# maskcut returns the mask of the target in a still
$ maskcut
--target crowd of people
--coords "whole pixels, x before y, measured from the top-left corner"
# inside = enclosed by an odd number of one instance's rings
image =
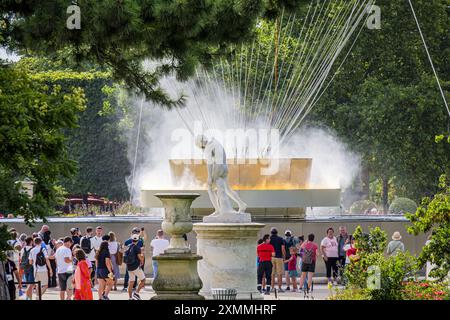
[[[125,263],[125,273],[123,291],[128,292],[129,300],[141,300],[140,293],[144,288],[146,278],[144,273],[145,257],[145,245],[147,238],[144,228],[133,228],[129,239],[121,243],[117,240],[115,233],[111,231],[105,234],[102,226],[93,227],[87,227],[84,234],[77,228],[72,228],[69,235],[58,238],[52,238],[50,229],[46,224],[38,231],[30,235],[24,234],[19,235],[15,229],[10,229],[10,239],[8,243],[11,249],[7,253],[5,268],[11,300],[15,300],[18,296],[24,300],[32,300],[34,294],[37,300],[45,294],[48,288],[58,287],[60,300],[94,300],[94,292],[98,292],[98,300],[109,300],[109,292],[117,290],[117,282],[120,277],[120,266]],[[164,238],[163,230],[158,230],[156,236],[150,243],[153,257],[162,253],[169,247],[169,241]],[[157,261],[153,260],[153,277],[157,274]]]
[[[7,252],[5,267],[11,299],[16,299],[17,295],[24,300],[32,300],[34,296],[38,299],[45,295],[48,288],[58,287],[60,300],[93,300],[96,291],[99,300],[109,300],[109,292],[118,290],[117,285],[121,275],[119,267],[124,264],[125,273],[122,292],[127,292],[130,300],[141,300],[140,293],[145,287],[146,283],[144,268],[146,262],[145,247],[147,236],[144,228],[133,228],[130,237],[120,244],[114,232],[104,233],[103,226],[87,227],[82,235],[80,228],[72,228],[69,235],[53,239],[48,225],[43,225],[39,231],[31,234],[18,234],[15,229],[10,229],[10,239],[8,243],[12,249]],[[336,237],[333,228],[327,228],[325,237],[317,245],[314,234],[296,236],[289,230],[285,231],[284,238],[279,236],[276,228],[271,228],[270,234],[266,234],[257,243],[257,287],[260,292],[267,295],[278,286],[278,292],[288,291],[309,293],[312,288],[316,264],[320,254],[324,262],[329,285],[336,285],[342,282],[343,270],[348,263],[358,255],[354,238],[348,234],[345,227],[341,226]],[[153,257],[163,253],[169,246],[169,241],[165,239],[163,230],[158,230],[150,244]],[[387,247],[387,254],[392,255],[405,250],[400,233],[395,231]],[[157,260],[152,259],[153,278],[157,276],[158,269]],[[283,277],[286,285],[283,290]]]
[[[257,290],[268,296],[278,284],[278,292],[291,291],[291,284],[293,292],[310,292],[313,284],[312,280],[316,269],[316,263],[320,254],[325,266],[328,285],[337,285],[343,282],[343,272],[346,264],[350,264],[350,259],[358,259],[354,236],[348,234],[346,227],[340,226],[337,238],[332,227],[326,229],[326,235],[321,241],[319,246],[315,241],[315,235],[311,233],[306,237],[302,236],[294,236],[290,230],[286,230],[284,238],[279,236],[276,228],[271,228],[270,234],[266,234],[258,241],[257,252]],[[405,250],[400,233],[395,231],[387,247],[387,254],[392,255]],[[286,287],[282,289],[283,277],[285,277]]]

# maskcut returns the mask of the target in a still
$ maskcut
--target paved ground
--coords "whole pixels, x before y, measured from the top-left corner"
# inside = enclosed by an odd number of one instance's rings
[[[283,293],[276,293],[272,292],[271,295],[264,295],[264,300],[304,300],[304,293],[296,293],[287,291]],[[314,287],[314,292],[310,295],[316,300],[323,300],[328,298],[330,291],[326,285],[322,284],[315,284]],[[121,291],[122,286],[118,286],[119,291],[112,291],[109,296],[110,300],[128,300],[128,294]],[[43,300],[59,300],[59,292],[57,288],[49,288],[43,297]],[[149,287],[143,290],[140,295],[142,300],[149,300],[155,294],[150,285]],[[94,291],[94,299],[98,299],[98,293]]]

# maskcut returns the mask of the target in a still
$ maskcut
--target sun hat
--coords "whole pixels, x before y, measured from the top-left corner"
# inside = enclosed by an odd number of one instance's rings
[[[287,229],[286,231],[285,229],[285,236],[291,236],[292,235],[292,231]]]
[[[398,231],[395,231],[392,236],[392,239],[395,240],[401,240],[402,237]]]

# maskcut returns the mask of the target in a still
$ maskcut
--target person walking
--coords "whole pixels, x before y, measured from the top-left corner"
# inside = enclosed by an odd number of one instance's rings
[[[389,242],[387,248],[387,254],[390,256],[395,255],[400,252],[405,252],[405,247],[403,242],[401,241],[402,237],[400,233],[401,232],[395,231],[392,236],[392,241]]]
[[[117,282],[120,277],[120,273],[119,264],[121,262],[119,258],[120,252],[120,243],[116,240],[116,236],[114,232],[112,232],[112,231],[108,233],[109,237],[110,237],[108,246],[111,258],[112,267],[113,271],[114,277],[113,291],[117,291]]]
[[[29,255],[30,262],[33,266],[35,282],[41,282],[41,297],[45,293],[48,287],[49,278],[48,275],[52,276],[52,271],[50,263],[48,257],[48,251],[45,245],[43,246],[41,245],[43,241],[40,237],[34,238],[34,246]]]
[[[308,295],[312,287],[312,281],[315,270],[316,263],[318,251],[318,247],[316,243],[313,242],[315,238],[314,234],[309,234],[307,241],[302,244],[302,252],[303,250],[302,259],[301,277],[299,283],[302,284],[305,280],[307,276],[308,282],[306,292]]]
[[[144,256],[141,249],[138,244],[140,239],[138,234],[132,234],[131,237],[132,243],[128,248],[124,255],[124,261],[126,264],[130,279],[130,283],[128,289],[129,300],[141,300],[139,293],[145,286],[145,275],[142,267],[144,263]],[[135,291],[133,292],[132,288],[134,284],[136,278],[139,282],[139,285],[137,286]]]
[[[91,286],[94,287],[95,285],[96,261],[95,263],[95,252],[94,245],[92,240],[93,236],[92,234],[93,232],[93,228],[91,227],[87,227],[85,231],[85,235],[80,239],[80,245],[86,256],[86,258],[90,263],[92,267],[91,270]]]
[[[155,279],[157,275],[158,269],[158,263],[153,257],[155,257],[163,253],[169,246],[169,242],[168,240],[164,238],[164,233],[161,229],[157,231],[155,239],[151,240],[152,257],[153,277]]]
[[[275,251],[274,247],[270,243],[270,234],[265,234],[262,239],[262,243],[257,246],[258,267],[257,272],[257,290],[262,293],[264,289],[263,288],[263,280],[264,274],[266,279],[266,288],[264,292],[265,295],[270,295],[271,285],[272,281],[271,277],[272,273],[272,259],[275,255]]]
[[[330,227],[327,230],[327,235],[321,242],[321,246],[320,246],[322,253],[322,257],[325,263],[326,267],[326,275],[328,279],[328,283],[331,284],[331,277],[333,276],[334,283],[336,286],[337,282],[338,273],[337,262],[339,257],[338,254],[338,243],[336,238],[334,235],[334,229]]]
[[[96,253],[96,260],[97,268],[96,277],[98,281],[99,285],[98,292],[99,300],[109,300],[108,296],[114,282],[114,276],[111,261],[111,256],[109,250],[109,241],[103,241],[100,245],[99,249]]]
[[[85,252],[81,249],[77,249],[75,252],[75,257],[77,261],[77,266],[74,275],[74,287],[75,289],[74,300],[93,300],[92,288],[91,285],[91,273],[88,262],[87,263]]]
[[[341,282],[346,261],[346,253],[344,249],[345,244],[346,244],[349,237],[345,226],[340,226],[339,229],[339,236],[337,237],[338,245],[338,262],[339,268],[338,266],[339,274],[339,282]]]
[[[34,275],[34,270],[32,265],[29,260],[30,254],[34,244],[32,236],[25,239],[25,245],[22,249],[19,256],[20,262],[20,269],[23,270],[23,274],[25,278],[25,282],[29,283],[27,287],[26,294],[26,300],[32,300],[32,294],[34,286],[30,282],[35,282]]]
[[[134,227],[131,232],[132,236],[124,242],[124,250],[126,251],[133,242],[132,237],[133,235],[137,234],[139,239],[136,245],[140,248],[141,252],[141,253],[144,257],[144,263],[145,265],[145,254],[144,256],[145,248],[145,244],[144,240],[146,239],[145,231],[143,229],[145,228],[138,229],[140,228]],[[124,279],[124,287],[122,291],[126,292],[128,291],[129,277],[128,269],[126,268]],[[133,284],[134,282],[134,286],[133,289],[136,289],[137,283],[137,278],[135,278]],[[143,264],[142,268],[144,268]]]
[[[293,236],[292,231],[286,229],[285,234],[285,239],[284,237],[285,242],[286,260],[284,261],[289,261],[290,257],[290,248],[292,247],[296,248],[295,247],[298,242],[297,238]],[[284,265],[286,284],[286,291],[290,290],[290,278],[288,267],[288,262],[285,262]]]
[[[273,227],[271,229],[270,244],[274,247],[275,255],[272,259],[272,274],[271,283],[273,284],[273,288],[275,288],[275,276],[277,277],[278,283],[279,292],[285,292],[282,288],[282,279],[284,271],[284,265],[283,261],[286,259],[286,255],[285,242],[283,238],[279,237],[277,229]]]
[[[72,241],[71,237],[65,237],[62,246],[60,242],[56,245],[58,245],[58,249],[56,250],[55,257],[57,266],[58,280],[59,285],[60,289],[60,300],[71,300],[73,287],[72,285],[73,267],[72,252],[70,248],[72,247]]]

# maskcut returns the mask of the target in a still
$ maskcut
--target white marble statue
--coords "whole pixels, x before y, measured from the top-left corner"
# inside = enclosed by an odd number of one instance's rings
[[[247,206],[240,198],[236,192],[232,190],[227,181],[228,171],[228,167],[226,161],[226,154],[222,145],[214,138],[209,139],[203,135],[198,135],[195,142],[198,147],[204,150],[206,156],[208,175],[208,193],[211,201],[216,211],[208,217],[219,217],[225,215],[241,214],[245,213]],[[233,209],[231,199],[236,202],[239,208],[238,212]]]

